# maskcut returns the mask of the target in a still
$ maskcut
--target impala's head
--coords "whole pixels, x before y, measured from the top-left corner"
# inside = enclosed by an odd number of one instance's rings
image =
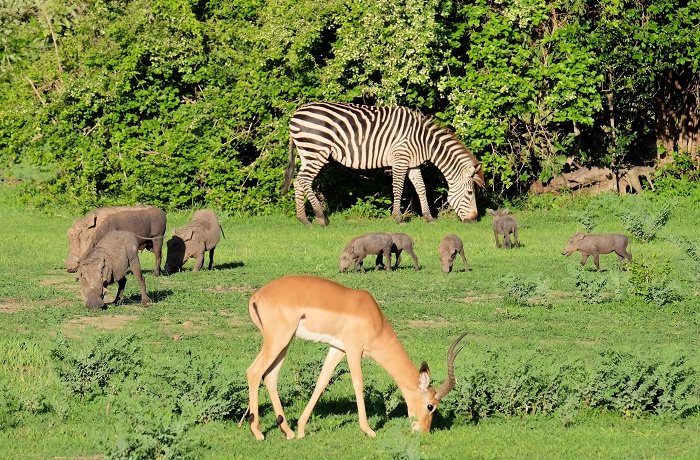
[[[463,344],[456,352],[454,347],[466,336],[466,332],[453,342],[448,352],[448,376],[446,380],[437,390],[430,385],[430,374],[427,362],[423,361],[419,370],[418,387],[418,396],[413,409],[413,413],[409,413],[410,416],[414,416],[417,420],[413,422],[412,426],[414,430],[428,433],[431,428],[433,416],[441,399],[449,393],[454,388],[456,381],[454,377],[454,359],[464,346]]]
[[[475,183],[482,186],[484,182],[483,173],[481,170],[481,164],[476,164],[467,166],[461,169],[455,176],[448,178],[448,185],[449,189],[447,198],[448,204],[452,207],[463,222],[476,220],[478,215],[475,192]]]

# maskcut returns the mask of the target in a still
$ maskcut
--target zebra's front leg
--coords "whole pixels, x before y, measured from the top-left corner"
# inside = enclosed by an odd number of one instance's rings
[[[405,224],[400,207],[407,168],[407,165],[392,165],[392,178],[393,198],[392,217],[400,224]]]
[[[408,176],[412,183],[414,187],[419,198],[422,214],[426,221],[430,223],[434,223],[435,221],[430,212],[429,206],[428,204],[426,190],[419,167],[408,169]]]

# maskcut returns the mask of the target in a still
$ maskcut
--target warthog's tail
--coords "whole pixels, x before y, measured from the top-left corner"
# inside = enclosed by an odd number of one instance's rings
[[[281,191],[282,195],[287,193],[291,184],[293,176],[295,171],[296,161],[296,153],[294,149],[294,143],[293,139],[290,134],[289,143],[288,158],[288,162],[287,166],[285,170],[285,178],[283,186]]]

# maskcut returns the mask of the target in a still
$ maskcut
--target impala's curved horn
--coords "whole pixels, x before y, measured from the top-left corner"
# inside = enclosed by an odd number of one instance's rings
[[[455,349],[458,344],[468,333],[464,333],[453,342],[448,351],[448,375],[447,380],[436,390],[435,399],[439,401],[441,399],[446,395],[454,388],[456,381],[454,375],[454,360],[459,353],[466,345],[466,343],[461,346],[456,352]]]

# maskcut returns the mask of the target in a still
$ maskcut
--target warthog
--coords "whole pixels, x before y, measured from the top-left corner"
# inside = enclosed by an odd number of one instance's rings
[[[588,257],[592,255],[598,271],[600,271],[599,258],[599,254],[608,254],[614,251],[617,255],[620,263],[620,270],[623,270],[623,265],[624,259],[632,261],[632,255],[626,251],[629,239],[626,235],[618,234],[589,234],[575,233],[568,241],[561,255],[569,256],[578,250],[582,255],[581,266],[585,265]]]
[[[352,262],[354,263],[353,270],[356,273],[358,265],[362,272],[365,272],[363,261],[367,255],[376,254],[386,259],[386,263],[384,267],[386,271],[391,271],[391,252],[393,240],[389,234],[381,232],[375,232],[362,235],[354,238],[347,243],[340,256],[339,270],[341,273],[345,272]],[[379,268],[378,264],[375,269]]]
[[[81,219],[75,219],[72,226],[67,232],[70,247],[68,258],[64,261],[68,272],[73,273],[77,271],[80,263],[87,253],[99,243],[103,237],[112,231],[117,230],[127,231],[136,235],[139,243],[139,249],[149,249],[155,254],[156,260],[154,271],[154,276],[159,276],[162,258],[162,248],[166,225],[166,217],[165,212],[154,206],[144,205],[137,206],[105,207],[96,209],[85,217]]]
[[[517,248],[519,246],[518,237],[518,226],[517,222],[513,216],[508,214],[510,210],[506,209],[495,211],[491,209],[487,209],[487,212],[493,216],[493,230],[497,248],[502,248],[499,239],[499,235],[503,235],[503,246],[507,248],[511,248],[510,234],[513,234],[514,238],[514,243]]]
[[[467,261],[465,256],[461,239],[456,234],[449,234],[441,242],[438,249],[441,265],[442,272],[446,274],[452,271],[454,260],[457,254],[460,254],[463,261],[464,262],[465,272],[469,272]]]
[[[413,251],[414,241],[410,236],[404,233],[388,233],[392,240],[392,247],[391,252],[396,255],[396,260],[392,269],[396,270],[400,264],[402,251],[405,251],[412,259],[414,263],[414,268],[417,272],[419,268],[417,257]],[[381,255],[377,255],[376,266],[384,265],[383,264]]]
[[[145,282],[141,272],[141,268],[138,253],[139,246],[137,237],[132,233],[124,231],[112,231],[99,241],[95,247],[91,249],[83,259],[78,269],[81,292],[85,298],[87,309],[96,310],[105,308],[104,296],[105,292],[105,287],[116,282],[118,283],[118,290],[114,303],[119,306],[124,298],[123,294],[126,283],[126,273],[129,268],[139,283],[141,294],[141,302],[145,307],[150,301],[146,292]]]
[[[165,274],[173,273],[180,270],[187,260],[195,257],[195,263],[193,271],[197,272],[204,267],[204,253],[209,250],[209,270],[213,269],[214,252],[223,231],[215,214],[209,210],[201,210],[194,213],[192,220],[180,229],[173,229],[171,238],[167,243],[168,250],[165,267]]]

